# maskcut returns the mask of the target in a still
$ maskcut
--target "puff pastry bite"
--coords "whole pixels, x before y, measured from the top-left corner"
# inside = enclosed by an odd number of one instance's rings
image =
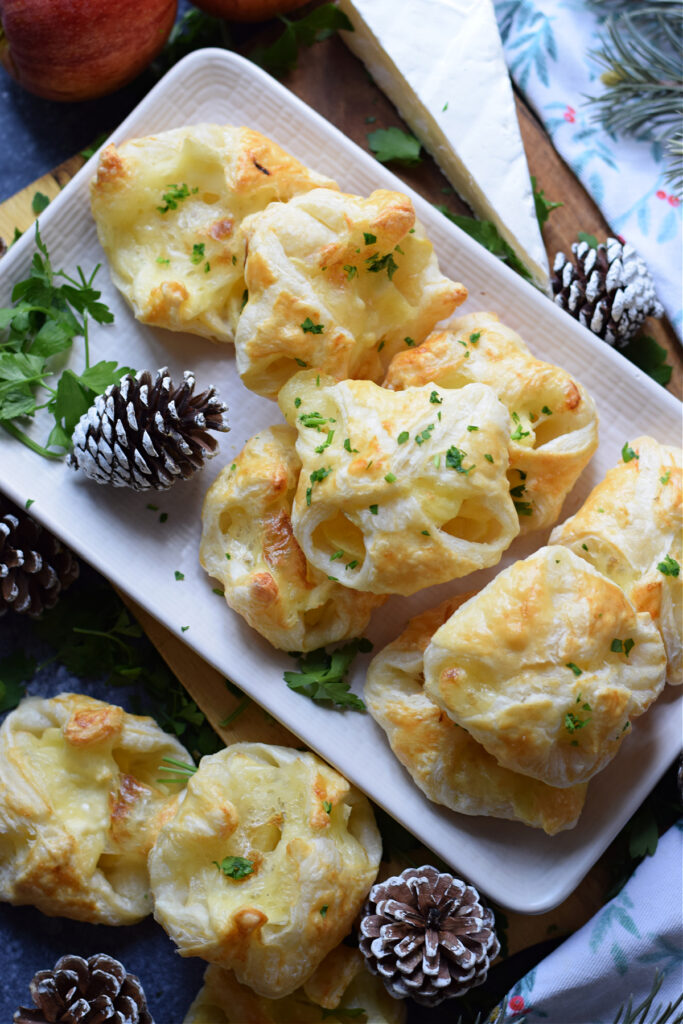
[[[405,1002],[390,997],[381,981],[366,970],[362,955],[358,950],[341,944],[328,954],[306,983],[288,996],[275,1000],[257,995],[252,989],[238,982],[233,972],[210,964],[204,975],[204,984],[190,1008],[183,1024],[309,1024],[317,1024],[322,1019],[339,1024],[350,1020],[349,1010],[361,1008],[365,1011],[362,1018],[370,1024],[402,1024],[406,1017]]]
[[[321,571],[337,576],[345,586],[368,592],[407,594],[497,563],[520,529],[506,479],[509,416],[490,388],[476,383],[457,392],[436,390],[432,385],[392,393],[368,381],[333,382],[308,370],[290,379],[278,398],[287,420],[298,428],[297,451],[303,464],[292,511],[294,533],[309,561]]]
[[[381,842],[369,801],[313,754],[260,743],[239,743],[203,759],[183,795],[177,815],[161,831],[149,859],[155,916],[178,946],[181,956],[199,956],[235,972],[237,980],[270,999],[290,994],[307,980],[320,962],[348,931],[376,875],[381,854]],[[218,866],[231,856],[248,861],[252,872],[240,878],[227,877]]]
[[[523,533],[552,524],[558,517],[565,497],[590,459],[598,444],[598,418],[594,402],[586,390],[563,369],[536,359],[518,334],[501,322],[495,313],[474,313],[457,319],[445,330],[433,333],[420,348],[399,353],[389,367],[383,386],[398,391],[432,381],[442,388],[461,388],[467,383],[480,382],[491,386],[511,414],[509,481]]]
[[[5,720],[0,730],[0,899],[16,904],[33,904],[44,913],[111,925],[130,924],[151,912],[147,856],[162,824],[172,816],[179,800],[177,784],[170,788],[157,781],[161,759],[167,756],[192,764],[190,754],[171,736],[163,731],[151,718],[130,715],[121,708],[77,694],[63,693],[51,699],[26,698]]]
[[[650,437],[642,436],[624,445],[622,460],[591,493],[580,510],[552,533],[550,542],[564,544],[619,585],[639,611],[648,612],[659,629],[667,652],[667,682],[680,685],[683,681],[681,626],[683,622],[683,552],[682,453],[680,448],[662,445]]]
[[[218,341],[231,342],[245,287],[243,242],[238,240],[238,228],[244,218],[275,201],[285,202],[297,194],[316,187],[337,188],[335,183],[307,168],[267,138],[249,128],[201,123],[106,147],[101,155],[96,177],[91,184],[91,203],[99,238],[109,262],[112,279],[143,323],[199,335]]]
[[[274,400],[285,381],[303,365],[317,368],[338,380],[356,378],[380,381],[393,354],[407,346],[418,345],[440,320],[450,315],[468,294],[464,286],[441,275],[433,248],[416,219],[410,198],[400,193],[380,189],[366,198],[316,188],[286,205],[274,205],[246,220],[242,227],[248,252],[245,269],[248,300],[238,322],[235,339],[238,370],[246,387]]]
[[[265,429],[248,441],[231,466],[224,468],[207,493],[203,506],[200,562],[209,574],[222,582],[227,603],[274,646],[285,650],[310,651],[337,641],[358,636],[363,632],[374,609],[386,599],[378,595],[354,593],[329,578],[331,573],[323,573],[309,564],[293,534],[291,520],[292,506],[302,466],[294,446],[298,432],[292,427],[280,425]]]
[[[376,655],[368,667],[364,695],[369,712],[386,733],[393,752],[428,798],[462,814],[483,815],[517,820],[553,835],[576,824],[584,803],[587,785],[583,784],[561,789],[503,767],[465,729],[455,724],[426,694],[424,688],[424,653],[433,635],[470,596],[466,594],[449,599],[411,619],[400,636]]]
[[[466,603],[435,633],[424,654],[425,692],[503,766],[561,788],[587,781],[616,755],[631,720],[644,712],[664,687],[666,658],[661,639],[648,614],[637,613],[620,588],[567,548],[549,545],[503,571],[475,597]],[[622,640],[621,650],[615,650],[614,640]]]

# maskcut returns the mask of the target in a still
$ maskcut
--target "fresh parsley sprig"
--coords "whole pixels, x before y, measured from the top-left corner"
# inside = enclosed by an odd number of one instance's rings
[[[284,671],[284,678],[289,688],[315,701],[329,701],[336,707],[366,712],[365,703],[352,692],[346,678],[352,661],[358,652],[367,653],[372,649],[372,644],[366,638],[359,638],[351,641],[329,654],[322,648],[299,657],[299,672]]]
[[[531,280],[531,275],[512,248],[501,235],[493,222],[481,220],[452,213],[446,206],[437,204],[436,208],[455,224],[472,237],[494,255],[500,259],[527,280]]]
[[[281,35],[269,46],[256,48],[249,55],[250,59],[278,78],[297,67],[298,55],[300,46],[308,47],[329,37],[339,30],[353,31],[353,27],[347,16],[332,3],[325,3],[296,21],[280,16],[285,28]]]
[[[81,416],[108,385],[117,382],[131,368],[117,366],[116,361],[104,361],[90,365],[89,323],[91,319],[100,324],[111,324],[114,319],[112,312],[101,300],[101,293],[93,287],[99,263],[87,278],[79,265],[76,278],[53,268],[37,223],[35,229],[36,247],[28,277],[14,285],[11,298],[13,305],[0,309],[0,422],[7,432],[39,454],[58,460],[71,448],[71,434]],[[45,382],[54,374],[52,358],[70,349],[76,337],[83,337],[85,366],[80,374],[71,369],[63,370],[54,389]],[[32,416],[46,406],[55,422],[45,447],[29,437],[15,420]],[[47,400],[39,404],[38,392],[41,387],[47,392]]]

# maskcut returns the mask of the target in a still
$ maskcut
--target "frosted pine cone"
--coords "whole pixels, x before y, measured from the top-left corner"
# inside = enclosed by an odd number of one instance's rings
[[[194,396],[195,376],[185,371],[183,383],[175,388],[166,367],[158,371],[154,381],[150,371],[126,375],[119,384],[109,386],[81,418],[73,433],[73,451],[66,461],[72,468],[79,469],[97,482],[129,487],[139,491],[169,488],[178,478],[187,478],[203,467],[205,459],[217,453],[217,441],[207,431],[228,431],[226,406],[217,398],[213,387]]]
[[[30,992],[36,1008],[20,1007],[13,1015],[14,1024],[154,1024],[148,1009],[145,996],[137,976],[129,975],[119,961],[105,954],[96,954],[87,960],[75,955],[63,956],[52,969],[38,972],[30,983]]]
[[[79,564],[72,552],[28,514],[0,495],[0,617],[10,610],[35,616],[55,605],[61,591],[67,588],[79,575]]]
[[[494,916],[490,909],[482,907],[477,890],[448,874],[439,872],[430,865],[408,870],[373,886],[361,919],[359,945],[370,971],[380,976],[389,992],[395,998],[410,997],[420,1004],[433,1006],[448,998],[459,996],[485,980],[490,963],[499,954],[500,946],[494,930]]]
[[[571,248],[577,262],[573,265],[562,252],[556,255],[553,267],[552,285],[555,302],[609,344],[623,347],[640,329],[647,316],[662,317],[664,311],[656,296],[654,283],[646,264],[633,247],[614,238],[608,238],[606,243],[593,248],[586,242],[574,243]]]

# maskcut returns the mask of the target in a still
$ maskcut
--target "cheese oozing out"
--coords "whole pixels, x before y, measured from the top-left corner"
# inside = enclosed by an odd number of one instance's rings
[[[536,216],[534,199],[511,86],[491,0],[410,0],[398,9],[394,0],[340,0],[339,5],[349,18],[355,31],[340,33],[349,47],[365,64],[377,84],[395,104],[402,117],[437,162],[451,183],[480,219],[491,220],[527,268],[535,284],[547,292],[549,280],[548,262]]]

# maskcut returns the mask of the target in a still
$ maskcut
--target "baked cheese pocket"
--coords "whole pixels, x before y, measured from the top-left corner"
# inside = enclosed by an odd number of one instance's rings
[[[328,954],[305,984],[287,996],[274,1001],[258,995],[249,987],[238,982],[233,972],[210,964],[205,971],[203,986],[187,1013],[184,1024],[318,1024],[322,1019],[334,1024],[341,1024],[360,1015],[353,1011],[362,1008],[364,1019],[373,1024],[403,1024],[406,1016],[406,1002],[390,996],[380,979],[370,974],[360,950],[341,944]]]
[[[471,596],[466,594],[448,600],[412,618],[400,636],[377,654],[369,664],[363,696],[370,713],[386,733],[393,752],[428,799],[461,813],[513,819],[543,830],[550,835],[574,827],[582,810],[587,788],[586,784],[557,788],[501,766],[492,755],[463,728],[455,723],[424,692],[424,653],[433,635]]]
[[[592,491],[579,511],[553,531],[550,542],[565,545],[620,586],[638,610],[649,613],[662,636],[667,654],[667,682],[677,685],[683,683],[682,651],[683,597],[683,533],[682,470],[683,454],[680,448],[662,445],[650,437],[642,436],[624,445],[621,460]]]
[[[495,313],[473,313],[454,320],[448,328],[431,334],[420,347],[399,353],[389,366],[383,386],[396,391],[433,382],[443,389],[457,389],[474,382],[490,385],[512,416],[509,443],[509,479],[522,534],[554,523],[559,516],[564,499],[589,461],[598,444],[598,418],[594,402],[584,388],[563,369],[535,358],[519,335],[500,321]]]
[[[297,430],[284,424],[264,429],[250,439],[231,465],[223,469],[208,491],[203,505],[200,562],[209,574],[222,583],[227,604],[276,647],[289,651],[310,651],[340,640],[355,638],[363,633],[373,610],[384,602],[385,597],[348,590],[330,578],[334,571],[322,572],[308,563],[291,529],[292,506],[302,467],[295,448]]]
[[[375,191],[367,198],[316,188],[286,204],[274,204],[244,221],[242,227],[247,255],[245,273],[248,300],[240,316],[235,336],[237,368],[246,387],[274,400],[287,379],[303,366],[316,368],[338,380],[350,378],[380,381],[393,354],[407,347],[420,344],[439,321],[448,316],[468,297],[465,287],[442,276],[433,247],[417,221],[411,200],[401,193],[384,190]]]
[[[284,997],[306,982],[321,961],[346,936],[377,874],[381,853],[381,841],[369,801],[342,777],[313,754],[261,743],[238,743],[211,756],[204,757],[181,798],[177,814],[162,829],[148,859],[156,918],[175,942],[181,956],[198,956],[235,972],[236,979],[266,998]]]
[[[507,482],[509,415],[490,387],[475,383],[455,392],[428,386],[393,393],[369,381],[333,381],[313,371],[304,371],[291,378],[280,393],[279,402],[287,421],[299,431],[296,447],[302,466],[292,511],[293,532],[311,565],[357,591],[410,595],[420,589],[496,564],[520,529]]]
[[[285,202],[299,193],[318,187],[337,189],[335,182],[310,170],[258,131],[229,125],[197,124],[105,147],[100,157],[96,176],[91,184],[91,204],[100,242],[108,258],[112,279],[142,323],[203,336],[216,341],[231,342],[245,291],[243,241],[237,237],[241,220],[275,201]]]
[[[0,730],[0,899],[16,904],[32,904],[44,913],[111,925],[133,924],[152,911],[146,858],[162,824],[174,814],[179,798],[177,785],[169,786],[158,779],[162,759],[167,756],[191,765],[193,760],[177,740],[161,729],[151,718],[130,715],[121,708],[79,694],[63,693],[51,699],[26,698],[5,720]]]
[[[557,787],[568,787],[589,780],[615,756],[635,717],[643,713],[660,693],[665,683],[666,656],[661,638],[649,615],[637,612],[619,587],[564,546],[547,546],[501,572],[490,584],[460,608],[435,633],[424,654],[425,693],[504,767]]]

